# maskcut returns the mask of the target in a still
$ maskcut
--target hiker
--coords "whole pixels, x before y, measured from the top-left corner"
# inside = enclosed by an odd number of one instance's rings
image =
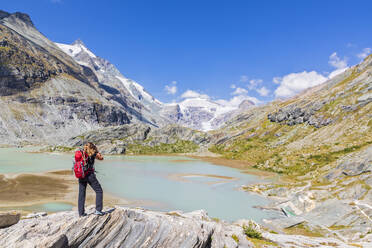
[[[94,165],[96,157],[99,160],[103,160],[103,156],[98,151],[97,147],[93,143],[89,142],[84,145],[84,150],[80,152],[83,157],[86,168],[85,167],[86,172],[84,174],[83,178],[79,178],[79,186],[78,209],[79,215],[80,217],[88,215],[85,212],[85,207],[86,189],[88,183],[96,193],[96,209],[94,214],[101,216],[105,214],[102,212],[103,204],[103,191],[101,186],[96,177]]]

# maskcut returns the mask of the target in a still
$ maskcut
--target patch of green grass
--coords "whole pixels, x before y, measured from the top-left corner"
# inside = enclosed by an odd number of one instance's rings
[[[47,151],[52,152],[70,152],[76,149],[75,148],[75,147],[59,146],[51,146],[53,147],[49,147],[47,150]]]
[[[16,108],[10,108],[11,111],[13,115],[16,120],[23,120],[24,118],[24,113],[20,111]]]
[[[315,155],[311,155],[309,156],[309,160],[320,164],[328,164],[336,160],[341,156],[345,155],[349,153],[354,152],[361,149],[363,147],[372,143],[372,142],[368,141],[370,142],[366,142],[360,145],[356,145],[344,148],[344,149],[336,151],[325,153]]]
[[[344,229],[349,228],[349,226],[341,225],[333,225],[329,227],[329,229],[334,230],[340,230]]]
[[[211,219],[214,221],[218,223],[219,221],[220,223],[220,219],[218,218],[212,217]]]
[[[127,152],[128,154],[139,155],[145,155],[164,154],[185,153],[195,152],[198,150],[199,146],[191,141],[180,140],[176,140],[178,141],[172,144],[160,143],[162,144],[152,146],[148,145],[140,144],[129,144],[127,148]]]
[[[234,234],[232,234],[231,238],[232,236],[232,240],[233,238],[235,242],[238,243],[239,243],[239,238]]]
[[[292,227],[286,228],[285,227],[285,231],[287,234],[296,235],[301,235],[313,237],[322,237],[324,236],[320,231],[316,230],[310,230],[309,227],[308,227],[302,223],[297,225],[296,225]]]
[[[351,74],[343,80],[336,85],[339,86],[340,86],[350,82],[356,78],[363,73],[363,71],[359,72],[358,72],[356,68],[354,68]]]
[[[369,126],[367,127],[372,127],[372,119],[370,120],[369,120],[367,125]]]
[[[11,48],[9,47],[0,46],[0,52],[9,52]]]
[[[257,231],[253,228],[251,226],[243,225],[243,231],[246,236],[250,238],[259,239],[263,239],[262,235],[261,233]]]
[[[248,237],[246,238],[254,244],[254,247],[259,248],[274,247],[278,247],[278,245],[277,244],[267,240],[258,239],[252,238],[248,238]]]

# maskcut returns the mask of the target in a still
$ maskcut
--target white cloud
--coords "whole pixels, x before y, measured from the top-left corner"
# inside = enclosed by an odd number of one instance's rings
[[[219,99],[214,102],[216,102],[226,107],[231,109],[235,109],[238,108],[241,103],[245,100],[249,100],[253,102],[253,103],[257,105],[257,104],[261,103],[261,101],[254,97],[248,95],[248,90],[240,87],[236,87],[234,88],[235,90],[230,94],[234,95],[233,97],[227,100],[223,99]]]
[[[345,68],[337,69],[331,72],[328,76],[329,79],[334,77],[348,69],[348,67]]]
[[[328,64],[337,69],[328,74],[326,73],[319,73],[315,71],[308,72],[306,71],[298,73],[291,73],[282,77],[273,77],[273,83],[279,84],[278,88],[276,89],[274,93],[277,98],[284,98],[293,96],[306,89],[318,85],[335,76],[343,72],[349,68],[347,64],[347,58],[341,59],[335,51],[329,57]]]
[[[361,53],[360,53],[356,56],[361,59],[363,59],[369,55],[370,53],[371,55],[372,49],[372,48],[364,48]]]
[[[274,82],[272,83],[279,84],[280,84],[281,80],[282,82],[282,77],[274,77],[272,81]]]
[[[181,98],[195,98],[210,99],[210,97],[208,95],[199,93],[195,91],[191,90],[188,90],[184,92],[181,96]]]
[[[234,85],[233,83],[230,87],[230,88],[235,89],[236,87],[235,83]]]
[[[196,91],[190,90],[185,91],[181,96],[181,98],[188,99],[196,98],[200,98],[210,100],[219,104],[223,106],[224,111],[229,111],[235,109],[237,109],[241,103],[245,100],[249,100],[253,102],[254,104],[258,104],[262,103],[261,101],[254,97],[249,96],[248,94],[248,90],[240,87],[238,87],[234,85],[229,86],[233,89],[232,93],[233,97],[229,99],[214,99],[209,96],[205,94],[202,94]]]
[[[268,90],[265,86],[261,87],[260,89],[256,89],[256,90],[260,95],[261,96],[268,96],[269,92],[270,94],[270,90]]]
[[[246,94],[249,92],[247,90],[243,88],[237,87],[234,92],[230,93],[233,95],[239,95]]]
[[[326,81],[328,79],[315,71],[310,71],[312,72],[303,71],[305,72],[296,73],[292,73],[287,75],[283,77],[278,81],[280,84],[278,88],[274,92],[276,97],[281,98],[289,97],[294,95],[310,87],[312,87],[320,84]]]
[[[332,78],[337,75],[343,72],[347,69],[349,68],[347,64],[347,58],[340,59],[337,54],[336,51],[329,56],[329,60],[328,63],[332,66],[336,68],[336,70],[332,71],[328,76],[328,78]]]
[[[238,81],[243,82],[247,82],[248,80],[248,76],[244,75],[242,75],[241,77],[240,75],[240,80]]]
[[[336,51],[329,56],[329,60],[328,62],[329,64],[337,69],[342,69],[347,68],[347,58],[340,59],[337,54]]]
[[[176,81],[172,81],[170,85],[166,85],[165,88],[164,88],[167,93],[168,94],[169,94],[173,95],[177,93],[177,85],[176,87],[177,82]]]
[[[256,105],[261,103],[261,101],[254,97],[253,97],[246,95],[237,95],[239,96],[235,96],[228,100],[221,99],[214,101],[224,106],[229,107],[233,109],[239,108],[238,107],[244,100],[248,100],[252,101]]]
[[[248,87],[250,90],[255,89],[256,89],[258,85],[262,83],[264,81],[261,79],[253,79],[249,81],[249,83]]]

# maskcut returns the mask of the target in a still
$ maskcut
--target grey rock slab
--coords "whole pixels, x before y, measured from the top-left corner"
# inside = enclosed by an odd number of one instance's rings
[[[355,246],[348,245],[345,243],[337,239],[333,238],[311,237],[304,236],[300,235],[289,235],[279,234],[265,233],[264,232],[263,237],[274,242],[278,245],[278,247],[286,248],[299,247],[304,248],[313,247],[332,248],[336,247],[351,248],[355,248]]]
[[[372,101],[372,93],[368,93],[363,95],[359,97],[358,97],[357,101],[358,103],[363,102],[368,102]]]
[[[319,224],[325,226],[330,226],[334,223],[342,219],[347,215],[350,214],[356,210],[347,202],[341,201],[337,199],[332,199],[324,202],[320,205],[315,208],[311,211],[303,215],[302,216],[306,219],[311,220],[312,223]]]
[[[278,228],[283,229],[292,227],[300,224],[306,222],[306,221],[307,220],[302,217],[292,216],[294,217],[289,217],[281,218],[270,220],[266,220],[266,222]]]
[[[42,217],[47,215],[47,213],[45,212],[37,212],[39,213],[33,213],[29,214],[23,218],[27,218],[25,219],[29,218],[37,218]]]
[[[354,185],[341,189],[338,193],[338,197],[341,199],[350,199],[357,200],[364,196],[367,191],[368,191],[365,187],[364,185],[358,184],[352,184]]]
[[[5,229],[0,229],[0,247],[45,247],[45,244],[56,244],[49,247],[61,247],[65,246],[74,247],[186,247],[224,247],[224,245],[230,245],[226,247],[252,247],[248,241],[243,243],[242,245],[230,246],[234,241],[229,233],[234,232],[241,236],[243,241],[243,233],[241,227],[223,223],[219,223],[212,221],[204,211],[198,211],[184,214],[180,213],[176,215],[138,209],[119,208],[103,216],[89,215],[85,217],[79,218],[75,212],[62,212],[34,219],[28,219],[22,220],[17,224]]]

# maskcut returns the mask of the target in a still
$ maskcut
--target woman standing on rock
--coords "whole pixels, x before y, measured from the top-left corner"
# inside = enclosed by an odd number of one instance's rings
[[[101,186],[96,177],[94,165],[96,157],[99,160],[103,160],[103,156],[98,151],[97,147],[93,143],[89,142],[84,145],[84,149],[85,150],[81,151],[83,158],[85,161],[86,173],[84,178],[79,178],[79,188],[78,207],[79,217],[86,216],[85,209],[86,188],[88,183],[96,193],[96,210],[94,214],[101,216],[105,214],[102,212],[103,204],[103,191]]]

